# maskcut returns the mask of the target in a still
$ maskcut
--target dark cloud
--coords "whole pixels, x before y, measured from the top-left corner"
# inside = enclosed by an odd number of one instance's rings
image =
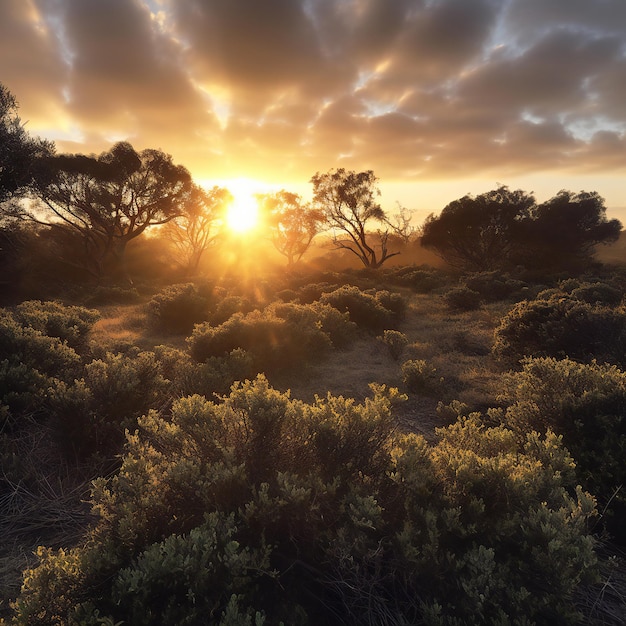
[[[313,172],[339,166],[373,169],[383,179],[424,178],[487,174],[501,181],[506,175],[535,171],[623,171],[626,116],[626,3],[621,0],[8,0],[0,3],[0,78],[21,102],[23,112],[43,133],[59,127],[66,134],[61,149],[100,151],[115,139],[127,138],[139,147],[161,147],[204,178],[243,175],[308,179]]]

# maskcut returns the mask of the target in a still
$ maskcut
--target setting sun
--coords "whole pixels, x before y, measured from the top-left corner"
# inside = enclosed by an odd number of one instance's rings
[[[258,222],[258,204],[254,194],[254,185],[251,181],[245,180],[239,180],[229,185],[229,189],[233,197],[233,201],[228,210],[227,217],[227,222],[229,229],[237,233],[244,233],[254,228]]]

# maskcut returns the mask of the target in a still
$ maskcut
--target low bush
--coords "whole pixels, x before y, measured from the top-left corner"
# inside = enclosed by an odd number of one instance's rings
[[[387,291],[383,291],[380,296],[364,292],[355,286],[344,286],[324,294],[320,298],[321,303],[330,305],[343,313],[348,313],[351,320],[360,327],[375,332],[381,332],[386,329],[391,329],[396,325],[404,310],[405,304],[403,298],[397,294],[391,294]],[[384,303],[394,307],[393,309],[387,308]]]
[[[504,422],[522,437],[531,430],[542,432],[553,431],[563,436],[564,443],[575,459],[577,480],[586,488],[599,498],[602,508],[610,502],[610,531],[618,535],[621,542],[626,541],[626,533],[622,523],[626,508],[626,497],[622,487],[626,482],[626,467],[624,463],[624,451],[626,447],[626,374],[615,366],[577,363],[569,359],[561,360],[550,358],[529,358],[522,362],[522,371],[508,374],[504,379],[504,390],[501,398],[508,406],[503,416]]]
[[[470,311],[478,309],[482,301],[482,297],[478,292],[463,286],[459,286],[451,289],[443,295],[443,299],[448,308],[453,311]]]
[[[487,302],[494,302],[517,296],[524,294],[524,290],[528,290],[528,286],[525,282],[511,278],[509,275],[496,271],[490,271],[471,274],[464,279],[464,285],[469,289],[479,293],[482,299]]]
[[[93,483],[92,504],[99,517],[84,541],[71,550],[39,549],[39,565],[25,573],[23,588],[15,603],[15,625],[127,623],[166,626],[184,624],[296,624],[430,623],[434,624],[575,623],[582,620],[572,596],[586,582],[595,579],[597,560],[587,528],[595,513],[593,498],[575,486],[572,460],[555,435],[528,434],[521,446],[512,432],[502,427],[486,428],[470,417],[438,432],[439,441],[431,446],[419,435],[394,435],[390,410],[397,393],[380,386],[363,404],[330,395],[309,405],[272,390],[263,377],[233,387],[231,394],[218,403],[196,396],[176,400],[168,416],[153,411],[139,420],[139,430],[130,436],[119,473]]]
[[[83,458],[95,453],[110,457],[121,452],[125,429],[135,430],[138,417],[152,408],[162,405],[167,396],[168,386],[160,371],[160,365],[154,353],[135,350],[127,355],[107,353],[104,358],[95,360],[85,366],[83,377],[68,383],[60,382],[50,393],[49,403],[52,415],[56,422],[60,445],[66,454]]]
[[[207,323],[196,326],[192,334],[187,340],[191,354],[196,361],[204,362],[211,357],[222,357],[239,348],[245,350],[253,357],[257,371],[276,371],[302,364],[321,357],[332,345],[329,335],[323,331],[319,313],[314,308],[288,303],[278,303],[260,311],[254,311],[245,315],[237,313],[218,326],[212,326]]]
[[[622,300],[624,294],[621,289],[603,282],[595,282],[593,283],[584,283],[572,290],[571,294],[572,298],[591,304],[597,304],[609,306],[617,306]]]
[[[594,359],[615,364],[623,363],[626,356],[626,316],[621,308],[612,308],[591,305],[569,297],[553,297],[546,300],[538,300],[518,303],[502,319],[496,331],[493,352],[497,357],[518,361],[525,356],[547,356],[559,358],[569,357],[576,360],[588,362]]]
[[[161,366],[161,372],[170,382],[170,394],[175,397],[197,394],[210,398],[227,394],[234,383],[254,376],[256,370],[253,357],[243,349],[237,348],[225,356],[217,357],[210,357],[203,363],[196,362],[187,352],[167,346],[159,346],[154,349]]]
[[[443,380],[439,375],[435,367],[431,364],[424,360],[407,360],[401,366],[402,380],[404,384],[410,392],[428,395],[436,393],[440,391]]]
[[[405,334],[399,331],[391,330],[385,330],[382,336],[379,338],[387,348],[392,358],[397,361],[401,356],[408,344],[408,339]]]
[[[194,324],[207,320],[209,300],[200,294],[196,286],[191,283],[186,283],[169,286],[152,297],[147,306],[149,317],[154,327],[160,330],[173,333],[185,333],[190,331]]]
[[[32,328],[47,336],[58,338],[76,350],[81,350],[86,345],[88,336],[94,325],[100,317],[100,313],[96,310],[78,306],[67,306],[58,302],[33,300],[23,302],[16,307],[14,314],[15,319],[21,324]]]
[[[140,294],[136,288],[124,288],[117,286],[98,286],[86,299],[87,304],[92,305],[128,304],[137,303],[140,299]]]

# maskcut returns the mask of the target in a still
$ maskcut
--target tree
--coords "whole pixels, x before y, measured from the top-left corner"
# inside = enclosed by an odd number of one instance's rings
[[[127,244],[151,226],[164,224],[182,214],[193,199],[193,186],[190,174],[183,166],[173,164],[170,156],[159,150],[148,149],[138,152],[127,142],[120,142],[99,156],[71,155],[50,156],[45,159],[45,174],[38,182],[36,194],[42,205],[39,209],[44,211],[44,217],[37,211],[31,211],[25,216],[32,220],[72,231],[80,237],[92,273],[99,278],[108,270],[120,270],[129,281],[124,263]]]
[[[186,269],[187,275],[192,276],[196,274],[204,253],[216,240],[223,224],[225,211],[233,199],[232,195],[226,188],[215,186],[208,191],[198,186],[194,186],[191,201],[185,205],[183,212],[164,225],[164,235],[172,245],[178,256],[179,263]]]
[[[37,138],[32,138],[27,132],[24,125],[17,113],[18,105],[14,97],[4,85],[0,84],[0,204],[13,198],[31,184],[33,178],[35,167],[39,157],[52,152],[54,144]]]
[[[532,252],[532,259],[542,267],[551,266],[565,266],[589,261],[596,245],[613,242],[618,239],[622,226],[618,219],[607,220],[604,199],[596,192],[584,192],[575,193],[562,189],[557,195],[534,208],[528,236],[528,245]]]
[[[283,190],[269,194],[263,194],[259,196],[261,212],[264,220],[270,229],[270,238],[277,251],[287,258],[287,262],[289,266],[300,260],[304,254],[309,248],[316,234],[320,232],[321,225],[325,219],[322,211],[314,209],[307,203],[303,203],[300,195]]]
[[[496,189],[476,196],[467,195],[448,204],[437,218],[432,215],[427,218],[423,227],[421,245],[432,250],[452,266],[472,271],[485,271],[499,269],[508,265],[513,261],[522,243],[524,224],[530,217],[535,201],[533,196],[521,190],[511,191],[505,186],[501,186]]]
[[[336,248],[347,250],[358,257],[365,267],[375,269],[381,267],[385,261],[400,253],[396,252],[391,253],[388,248],[388,239],[393,230],[385,212],[374,199],[381,193],[376,186],[377,179],[371,170],[361,172],[347,171],[342,167],[323,174],[317,173],[311,178],[314,188],[314,202],[323,211],[327,223],[333,234],[333,242]],[[379,221],[384,227],[377,230],[375,235],[367,230],[368,222]]]

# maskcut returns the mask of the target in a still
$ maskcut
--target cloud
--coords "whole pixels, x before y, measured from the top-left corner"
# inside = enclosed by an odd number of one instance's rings
[[[0,4],[0,77],[16,97],[33,127],[57,139],[61,150],[104,151],[115,139],[128,138],[138,147],[161,147],[203,178],[239,175],[309,179],[312,173],[338,166],[374,170],[379,177],[398,180],[486,174],[498,177],[533,171],[599,169],[623,170],[626,120],[626,3],[619,0],[266,0],[9,0]]]

